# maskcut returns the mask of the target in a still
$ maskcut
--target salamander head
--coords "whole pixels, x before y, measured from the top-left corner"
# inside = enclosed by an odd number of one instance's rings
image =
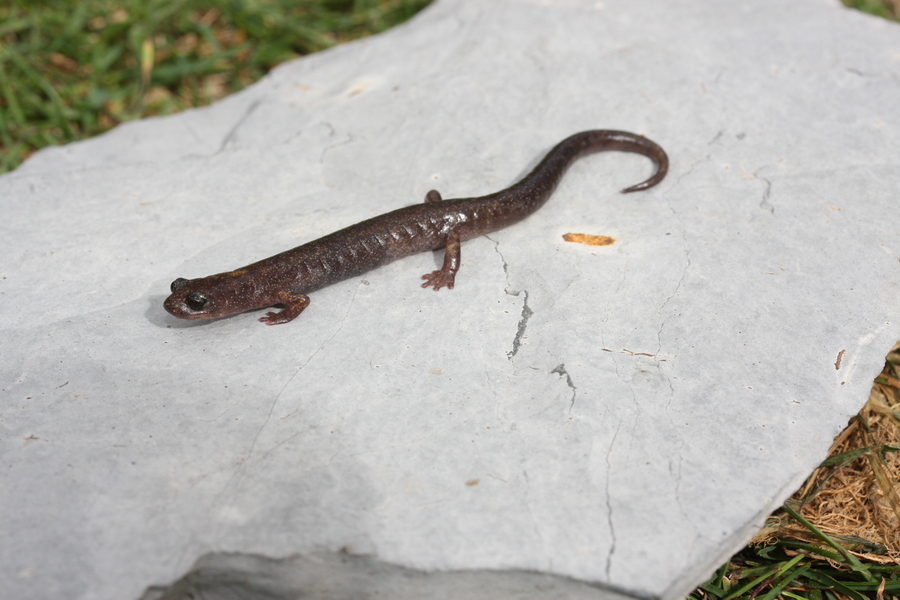
[[[233,279],[222,274],[198,279],[190,280],[179,278],[171,283],[171,294],[164,302],[165,309],[173,316],[184,319],[209,319],[223,317],[257,307],[249,304],[247,294],[241,294]]]

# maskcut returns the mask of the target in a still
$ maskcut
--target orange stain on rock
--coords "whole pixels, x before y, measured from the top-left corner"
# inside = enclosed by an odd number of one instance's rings
[[[595,246],[606,246],[614,244],[616,240],[614,238],[606,236],[601,236],[579,233],[567,233],[562,236],[564,241]]]

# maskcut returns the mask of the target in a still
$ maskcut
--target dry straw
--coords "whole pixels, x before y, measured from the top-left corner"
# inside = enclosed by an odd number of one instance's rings
[[[888,356],[884,370],[874,383],[869,400],[860,413],[851,419],[849,425],[836,439],[826,460],[809,478],[788,504],[788,509],[795,512],[854,556],[873,563],[900,565],[900,342]],[[776,539],[793,539],[832,550],[812,531],[785,512],[774,515],[754,540],[754,544],[766,544]]]

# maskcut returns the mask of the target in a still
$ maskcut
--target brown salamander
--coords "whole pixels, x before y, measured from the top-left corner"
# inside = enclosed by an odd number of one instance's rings
[[[356,276],[401,258],[420,252],[445,248],[442,268],[422,276],[422,287],[452,289],[460,263],[460,243],[516,223],[537,210],[548,200],[567,169],[576,159],[589,153],[612,150],[642,154],[655,162],[656,172],[647,180],[621,191],[625,193],[648,189],[663,180],[668,168],[668,160],[663,148],[648,139],[628,132],[609,130],[595,130],[574,134],[556,145],[528,175],[507,189],[481,197],[443,200],[437,191],[429,191],[423,203],[398,209],[361,222],[321,238],[236,270],[191,280],[178,278],[171,285],[171,294],[165,301],[165,309],[174,316],[186,319],[206,319],[222,317],[253,309],[281,305],[285,307],[279,312],[269,312],[258,320],[268,325],[287,323],[297,317],[309,304],[308,293],[345,279]]]

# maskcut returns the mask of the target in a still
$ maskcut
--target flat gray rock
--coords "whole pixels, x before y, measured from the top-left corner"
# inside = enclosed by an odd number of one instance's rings
[[[254,553],[276,558],[338,549],[421,571],[520,570],[566,577],[644,597],[679,598],[728,558],[824,457],[832,438],[863,403],[887,352],[900,335],[899,123],[900,39],[897,25],[849,11],[830,0],[725,2],[443,0],[389,33],[285,64],[256,85],[209,108],[124,125],[99,138],[41,152],[0,182],[3,222],[0,300],[2,423],[0,501],[0,597],[122,599],[177,580],[210,551]],[[571,133],[598,127],[643,133],[666,148],[673,163],[666,181],[645,193],[618,194],[650,174],[649,160],[615,152],[584,158],[571,169],[548,206],[517,226],[465,243],[455,290],[421,290],[419,275],[434,269],[441,255],[421,254],[314,293],[310,307],[293,323],[266,328],[253,313],[211,322],[177,321],[161,308],[171,281],[233,269],[377,214],[421,201],[431,187],[449,198],[484,194],[506,187],[531,168],[552,145]],[[603,248],[565,242],[565,232],[609,236],[616,242]]]
[[[559,600],[629,600],[629,596],[615,593],[587,583],[550,575],[519,571],[485,571],[423,572],[390,565],[371,558],[344,554],[319,552],[311,555],[275,560],[260,556],[240,554],[211,554],[201,557],[188,573],[170,586],[149,588],[140,600],[223,600],[298,599],[358,600],[362,598],[386,598],[392,600],[418,600],[425,598],[448,600],[533,600],[538,597]]]

